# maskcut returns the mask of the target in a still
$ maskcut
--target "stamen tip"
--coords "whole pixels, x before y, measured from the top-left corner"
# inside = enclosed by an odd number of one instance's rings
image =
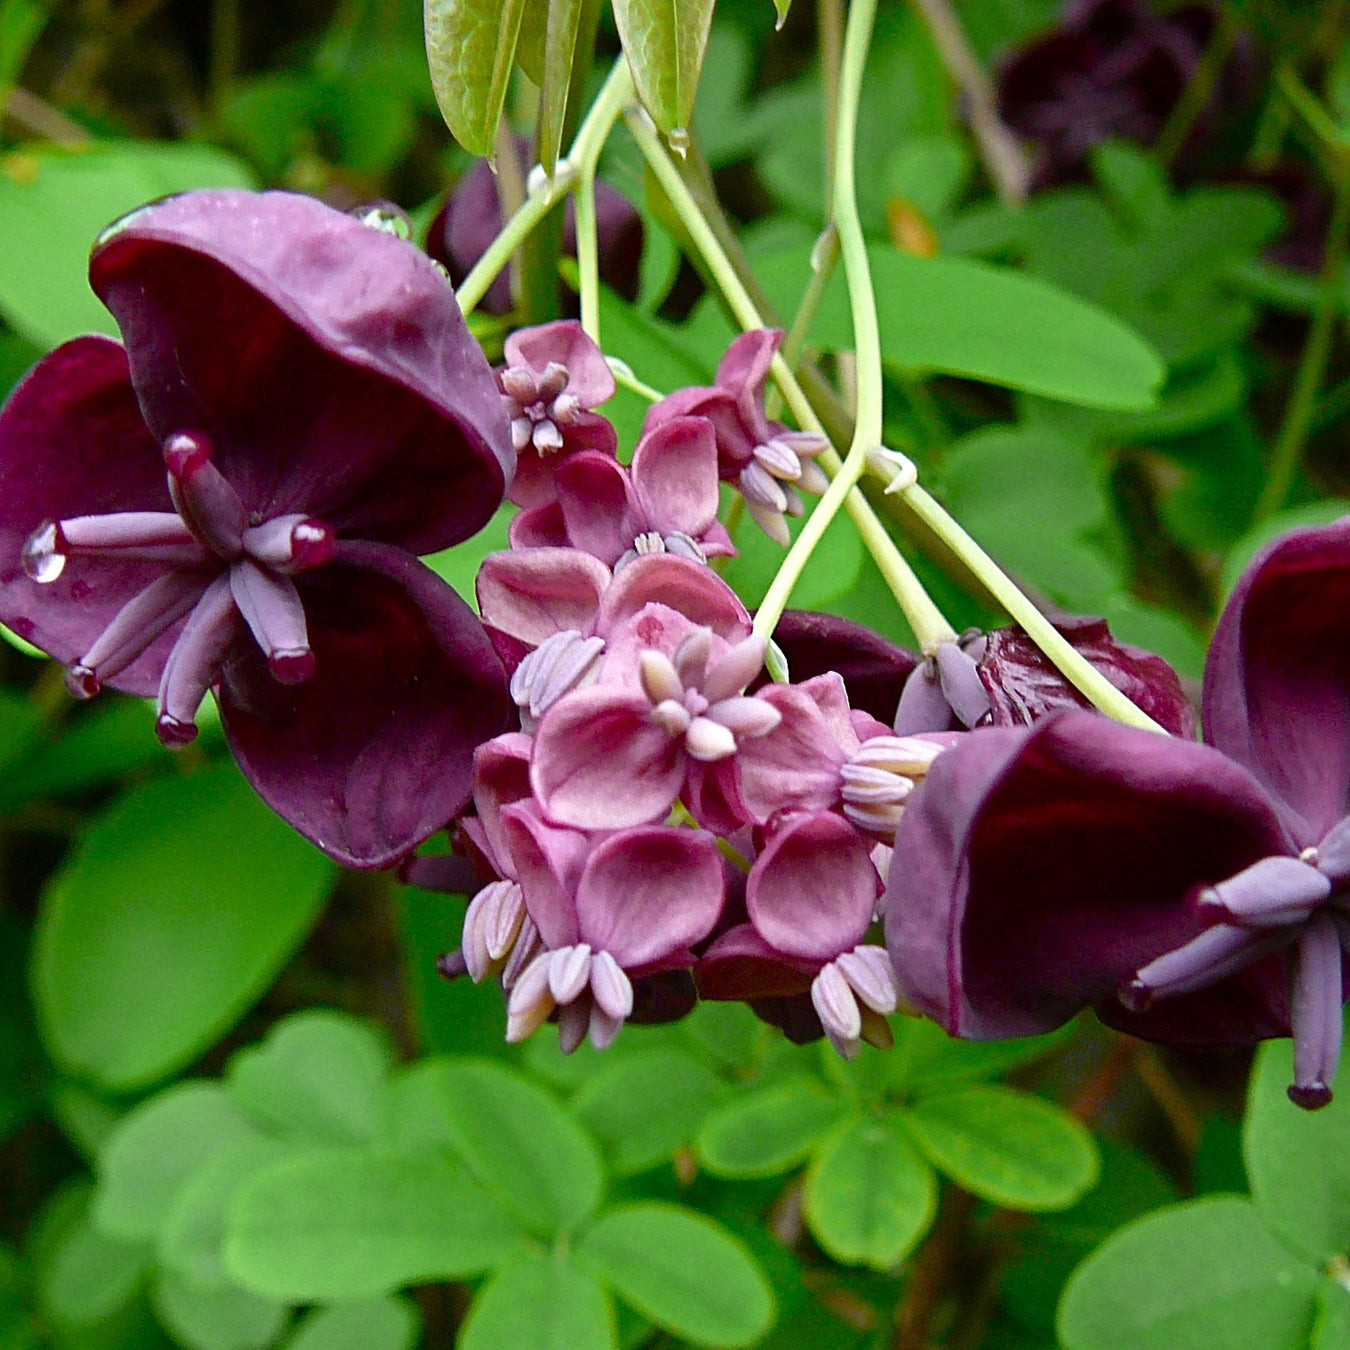
[[[280,684],[291,685],[303,683],[311,678],[316,668],[316,660],[312,651],[306,647],[302,649],[275,651],[268,658],[269,671]]]
[[[101,684],[93,670],[87,666],[77,663],[67,668],[65,675],[65,684],[72,697],[82,700],[87,700],[97,695],[101,689]]]
[[[1140,1013],[1146,1011],[1152,1003],[1154,992],[1153,988],[1136,976],[1121,985],[1117,992],[1118,999],[1130,1012]]]
[[[1291,1084],[1286,1091],[1291,1102],[1305,1110],[1311,1111],[1322,1109],[1331,1102],[1333,1095],[1331,1088],[1323,1082],[1317,1080],[1309,1084]]]
[[[165,712],[156,719],[156,734],[163,745],[170,749],[181,749],[191,744],[198,736],[198,728],[194,722],[181,720]]]

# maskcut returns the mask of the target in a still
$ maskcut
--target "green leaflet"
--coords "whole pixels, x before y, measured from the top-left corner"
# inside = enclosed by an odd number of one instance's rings
[[[463,147],[475,155],[491,157],[516,48],[524,0],[424,0],[424,20],[427,55],[436,101],[449,129]]]
[[[712,0],[615,0],[614,11],[622,45],[628,58],[638,95],[660,131],[676,140],[689,126],[714,6]]]
[[[590,1271],[569,1255],[546,1256],[528,1253],[500,1268],[474,1301],[474,1305],[459,1342],[460,1350],[611,1350],[615,1343],[612,1309],[601,1285]]]

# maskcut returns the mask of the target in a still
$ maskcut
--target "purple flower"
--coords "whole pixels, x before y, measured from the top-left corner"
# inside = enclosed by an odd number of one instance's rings
[[[91,260],[91,285],[117,317],[127,343],[80,337],[50,353],[20,385],[0,416],[0,619],[70,667],[69,684],[82,697],[108,685],[158,700],[158,734],[172,746],[192,740],[199,701],[214,688],[228,740],[246,776],[275,810],[333,857],[357,867],[387,864],[444,824],[466,799],[473,747],[503,727],[507,706],[502,668],[473,612],[414,556],[465,540],[495,511],[514,465],[509,432],[495,383],[438,270],[412,245],[295,194],[218,191],[186,194],[136,211],[100,237]]]
[[[505,364],[496,373],[511,426],[512,443],[518,455],[517,474],[510,491],[511,500],[524,507],[540,506],[556,497],[554,471],[567,457],[588,450],[614,457],[618,438],[610,421],[590,410],[612,397],[617,385],[602,353],[576,321],[566,320],[513,332],[504,343]]]
[[[796,432],[767,418],[763,396],[772,361],[782,337],[781,331],[760,329],[742,334],[731,343],[718,368],[713,387],[693,387],[676,391],[650,407],[644,423],[644,435],[674,417],[705,416],[715,428],[719,478],[737,485],[754,520],[783,547],[790,541],[784,514],[801,515],[803,507],[799,492],[822,493],[829,482],[813,459],[829,446],[827,439],[814,433]]]
[[[888,940],[904,993],[954,1033],[975,1038],[1030,1034],[1054,1026],[1088,1003],[1110,1024],[1155,1040],[1236,1044],[1292,1031],[1295,1041],[1294,1101],[1309,1107],[1325,1104],[1338,1059],[1344,982],[1342,949],[1350,938],[1350,645],[1341,620],[1350,602],[1349,518],[1326,528],[1297,530],[1268,547],[1248,568],[1220,618],[1206,666],[1203,715],[1211,748],[1139,732],[1086,713],[1061,713],[1022,731],[979,731],[936,761],[897,830],[886,911]]]
[[[707,937],[721,914],[725,890],[722,862],[713,836],[703,831],[652,825],[593,835],[548,825],[534,803],[518,803],[503,810],[502,823],[527,907],[544,947],[513,983],[508,1004],[507,1040],[523,1040],[557,1009],[563,1050],[572,1051],[588,1034],[598,1049],[608,1045],[634,1010],[633,978],[687,968],[694,962],[693,947]]]
[[[715,435],[708,419],[691,417],[664,422],[640,439],[629,470],[607,455],[585,451],[560,463],[555,473],[557,500],[519,513],[511,523],[511,547],[570,546],[592,554],[617,571],[640,555],[669,552],[703,562],[710,556],[734,556],[736,551],[718,518],[719,500]]]

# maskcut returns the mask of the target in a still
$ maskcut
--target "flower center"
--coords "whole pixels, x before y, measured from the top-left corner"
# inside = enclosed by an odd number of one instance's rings
[[[578,396],[566,391],[571,372],[559,362],[549,362],[541,375],[525,367],[509,367],[500,372],[500,382],[507,414],[510,419],[514,446],[518,453],[532,446],[541,456],[553,453],[563,446],[562,428],[576,423],[582,410]]]
[[[1350,816],[1334,826],[1317,846],[1303,849],[1298,856],[1268,856],[1199,894],[1198,905],[1215,924],[1191,941],[1143,966],[1119,992],[1123,1003],[1139,1012],[1159,998],[1197,991],[1237,973],[1267,955],[1291,947],[1288,1000],[1295,1051],[1295,1080],[1288,1092],[1294,1103],[1311,1110],[1328,1104],[1340,1053],[1344,952],[1350,951]]]
[[[307,680],[315,669],[302,605],[292,575],[330,561],[336,548],[335,530],[323,520],[297,513],[264,518],[250,512],[214,462],[214,445],[203,432],[171,434],[163,448],[173,512],[122,512],[45,522],[27,539],[21,562],[30,579],[48,585],[62,577],[69,558],[156,565],[161,573],[123,606],[89,649],[68,668],[67,685],[77,697],[87,698],[146,653],[167,630],[187,618],[164,664],[159,690],[157,730],[167,745],[185,745],[196,736],[195,714],[207,690],[215,681],[242,619],[266,656],[272,676],[284,684]]]

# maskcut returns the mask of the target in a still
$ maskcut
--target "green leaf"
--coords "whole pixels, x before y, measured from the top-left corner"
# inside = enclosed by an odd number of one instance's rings
[[[190,1180],[215,1154],[235,1144],[260,1139],[259,1133],[231,1100],[219,1082],[193,1081],[176,1085],[138,1105],[116,1124],[101,1150],[98,1162],[99,1184],[95,1220],[105,1232],[126,1240],[154,1240],[167,1222],[177,1197]]]
[[[944,495],[949,508],[1007,571],[1032,583],[1063,603],[1077,609],[1094,609],[1101,595],[1121,587],[1121,568],[1096,537],[1107,530],[1111,516],[1104,477],[1089,446],[1039,428],[988,426],[954,444],[943,468]]]
[[[926,1234],[936,1213],[937,1183],[932,1169],[910,1141],[893,1113],[854,1119],[839,1129],[818,1151],[806,1176],[805,1211],[809,1228],[824,1248],[838,1261],[890,1268],[906,1256]]]
[[[712,0],[614,0],[614,14],[622,45],[629,62],[638,96],[660,130],[669,137],[689,127],[714,6]]]
[[[580,25],[585,6],[582,0],[552,0],[546,6],[546,22],[541,26],[544,43],[538,119],[538,157],[546,172],[553,174],[561,148],[561,141]]]
[[[894,1021],[895,1045],[889,1053],[889,1085],[897,1091],[922,1094],[962,1086],[997,1076],[1052,1053],[1075,1035],[1071,1025],[1041,1036],[1001,1041],[974,1042],[954,1038],[934,1022],[923,1018],[905,1018]]]
[[[844,1108],[839,1098],[828,1095],[811,1079],[787,1082],[739,1095],[708,1118],[698,1136],[698,1153],[705,1166],[717,1175],[740,1178],[776,1175],[804,1161],[823,1136],[838,1122]]]
[[[0,94],[7,98],[10,87],[17,78],[31,50],[52,14],[52,0],[4,0],[0,5]]]
[[[159,1232],[156,1252],[161,1264],[201,1290],[222,1290],[230,1281],[221,1259],[229,1204],[242,1184],[294,1151],[281,1141],[258,1137],[238,1140],[217,1150],[176,1192],[169,1214]]]
[[[1326,1278],[1319,1285],[1316,1318],[1309,1350],[1343,1350],[1350,1342],[1350,1291],[1340,1278]]]
[[[612,1311],[604,1290],[593,1274],[568,1254],[543,1255],[528,1252],[498,1271],[475,1299],[458,1344],[459,1350],[609,1350],[616,1345]]]
[[[152,1290],[152,1298],[157,1314],[179,1343],[191,1350],[261,1350],[272,1342],[281,1330],[287,1315],[287,1305],[230,1285],[200,1285],[173,1271],[161,1271]]]
[[[614,1174],[623,1175],[639,1172],[669,1159],[680,1148],[691,1141],[707,1114],[726,1096],[723,1084],[710,1069],[685,1053],[669,1050],[643,1050],[613,1058],[582,1086],[571,1104],[577,1116],[595,1135]]]
[[[287,1343],[285,1350],[412,1350],[418,1331],[418,1317],[415,1309],[406,1299],[398,1297],[382,1297],[337,1303],[313,1311],[305,1317]]]
[[[1258,1051],[1250,1084],[1244,1126],[1244,1153],[1254,1204],[1269,1228],[1295,1251],[1321,1264],[1350,1249],[1350,1071],[1338,1073],[1332,1103],[1314,1112],[1302,1111],[1289,1102],[1286,1089],[1293,1080],[1291,1041],[1268,1041]]]
[[[67,1198],[69,1207],[59,1219],[54,1241],[41,1252],[37,1270],[37,1294],[43,1310],[57,1326],[67,1329],[90,1326],[111,1318],[135,1297],[151,1261],[147,1245],[114,1238],[99,1230],[91,1221],[89,1191],[83,1187]]]
[[[392,1052],[383,1034],[344,1013],[315,1009],[294,1014],[274,1026],[262,1045],[237,1052],[230,1061],[226,1078],[234,1101],[263,1126],[320,1143],[349,1144],[374,1143],[386,1135],[389,1127],[388,1076]]]
[[[986,1085],[931,1097],[903,1110],[900,1117],[928,1159],[969,1191],[1007,1207],[1024,1210],[1053,1210],[1073,1204],[1097,1181],[1100,1163],[1092,1135],[1081,1122],[1056,1105],[1010,1087]]]
[[[263,1296],[303,1302],[376,1297],[401,1286],[439,1279],[464,1279],[512,1257],[520,1242],[520,1232],[494,1197],[477,1185],[462,1166],[438,1156],[380,1156],[353,1149],[308,1152],[281,1162],[250,1179],[235,1195],[228,1212],[224,1253],[226,1269],[241,1285]]]
[[[33,981],[39,1024],[49,1050],[63,1065],[117,1091],[144,1087],[189,1062],[229,1027],[268,985],[312,925],[335,868],[263,805],[229,764],[150,783],[124,794],[91,826],[47,891],[36,932]]]
[[[85,281],[88,254],[97,234],[115,219],[150,200],[196,187],[254,187],[250,173],[237,159],[214,147],[186,142],[159,144],[127,141],[95,144],[75,150],[32,147],[12,152],[0,161],[0,233],[7,245],[0,253],[0,310],[17,331],[44,349],[84,332],[117,333],[116,326]]]
[[[696,1344],[731,1347],[751,1344],[769,1328],[775,1318],[773,1292],[756,1262],[744,1246],[711,1219],[680,1206],[647,1201],[613,1209],[604,1214],[578,1245],[577,1253],[598,1269],[624,1300],[657,1325]]]
[[[602,1159],[594,1141],[552,1094],[502,1065],[486,1061],[447,1059],[422,1063],[415,1072],[425,1092],[433,1098],[445,1140],[466,1163],[480,1182],[499,1196],[521,1224],[543,1237],[575,1226],[596,1208],[603,1192]]]
[[[1244,1197],[1218,1197],[1196,1200],[1148,1216],[1120,1230],[1079,1267],[1066,1288],[1059,1312],[1058,1329],[1065,1350],[1230,1350],[1238,1345],[1264,1350],[1306,1350],[1319,1278],[1315,1270],[1285,1250],[1266,1230],[1254,1206]]]
[[[437,104],[454,138],[472,154],[488,157],[495,155],[494,142],[514,57],[524,0],[423,0],[427,57]]]

